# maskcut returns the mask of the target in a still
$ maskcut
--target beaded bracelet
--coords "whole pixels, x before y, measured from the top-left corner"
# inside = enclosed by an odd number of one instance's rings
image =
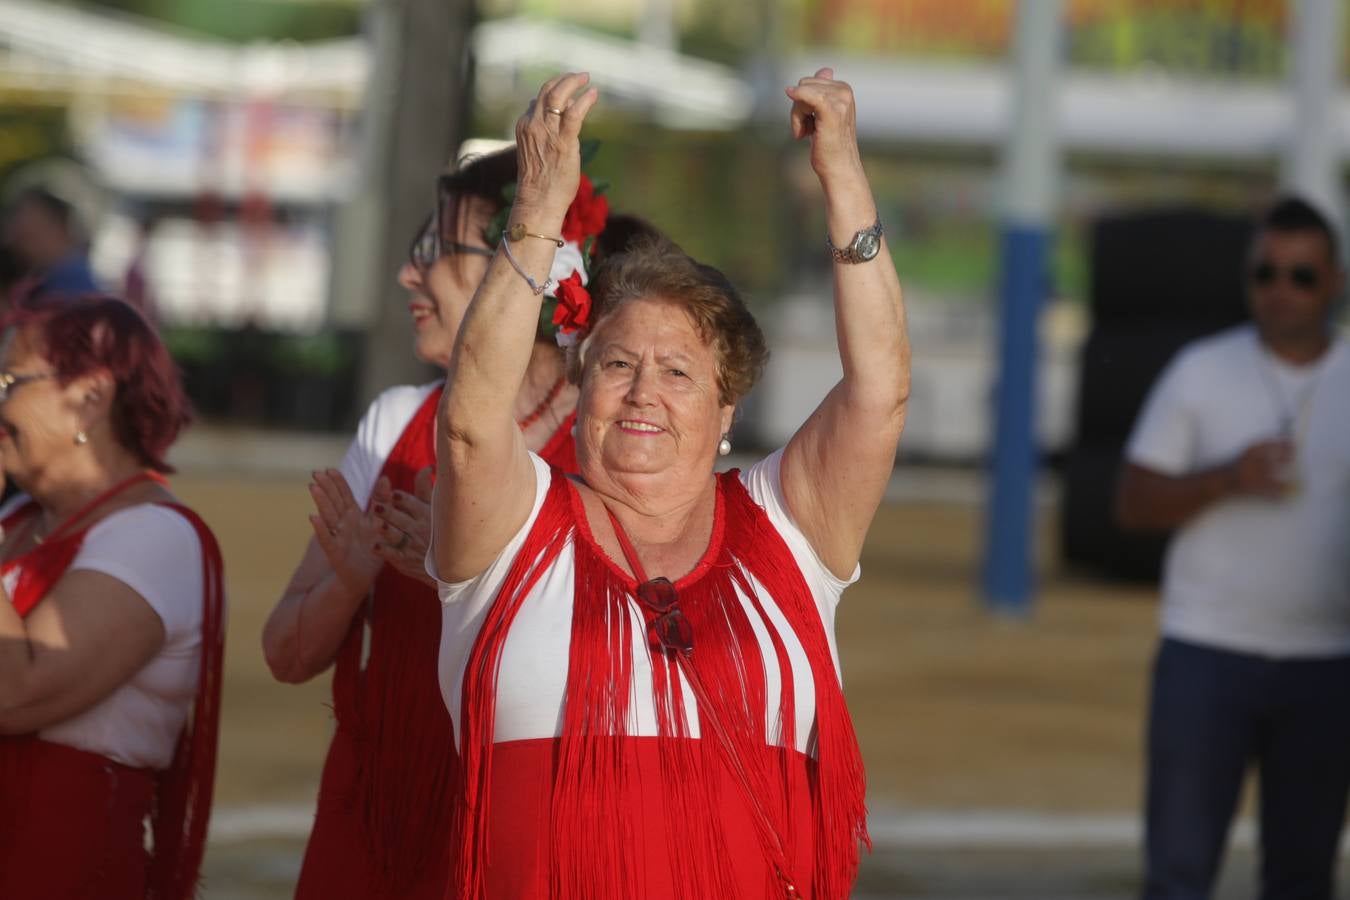
[[[541,284],[525,272],[512,253],[509,240],[503,240],[500,245],[505,252],[508,261],[515,270],[528,284],[534,295],[538,296],[553,287],[554,283],[550,276]]]

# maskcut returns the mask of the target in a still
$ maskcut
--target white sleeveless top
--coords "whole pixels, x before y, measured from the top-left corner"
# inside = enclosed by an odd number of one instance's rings
[[[524,600],[504,643],[498,686],[494,741],[503,742],[560,736],[568,664],[574,594],[575,546],[570,539]],[[454,720],[457,741],[462,730],[462,689],[465,666],[485,617],[538,516],[553,477],[550,466],[532,453],[536,476],[536,497],[528,519],[490,566],[476,578],[458,583],[437,582],[444,612],[438,671],[443,698]],[[839,666],[834,631],[835,612],[844,589],[859,577],[860,567],[844,582],[827,570],[787,511],[779,480],[780,450],[739,475],[751,498],[762,507],[792,553],[819,609],[838,675]],[[815,719],[813,680],[805,652],[769,593],[751,578],[766,612],[786,644],[795,688],[797,749],[805,753]],[[628,733],[638,737],[658,735],[646,630],[635,600],[630,606],[633,640],[633,690]],[[746,597],[740,596],[759,642],[764,664],[766,695],[771,703],[779,696],[782,674],[770,638]],[[693,735],[698,736],[697,705],[688,684],[684,683],[684,701]],[[765,711],[769,736],[780,734],[776,706]],[[434,558],[428,553],[428,573],[436,578]]]

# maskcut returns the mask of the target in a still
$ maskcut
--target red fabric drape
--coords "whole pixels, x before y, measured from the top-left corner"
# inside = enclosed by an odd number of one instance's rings
[[[658,737],[629,737],[634,581],[602,553],[589,530],[578,492],[556,471],[549,494],[492,607],[468,660],[463,688],[462,791],[454,834],[457,873],[446,897],[501,900],[547,895],[558,900],[616,900],[632,898],[777,898],[784,895],[747,794],[758,797],[801,896],[829,900],[846,899],[856,875],[860,841],[867,841],[862,763],[819,610],[786,544],[733,472],[719,476],[714,533],[704,560],[676,584],[682,610],[694,629],[695,649],[688,663],[704,687],[708,705],[698,708],[702,739],[693,739],[674,659],[651,649]],[[507,787],[515,774],[500,768],[531,755],[526,742],[494,745],[497,680],[505,638],[527,594],[570,540],[576,548],[576,577],[570,652],[561,737],[533,756],[533,785],[547,794],[532,800]],[[795,751],[795,697],[784,638],[764,610],[770,596],[808,658],[816,712],[810,758]],[[769,697],[755,625],[767,632],[783,676],[777,696]],[[504,872],[511,858],[536,861],[534,881]],[[724,734],[741,772],[733,772],[710,728],[714,722]],[[749,611],[740,600],[737,589],[751,599]]]

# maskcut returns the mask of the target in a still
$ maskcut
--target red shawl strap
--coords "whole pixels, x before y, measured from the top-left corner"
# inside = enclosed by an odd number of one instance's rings
[[[181,514],[195,529],[202,547],[204,595],[199,680],[189,723],[180,735],[171,767],[159,775],[153,818],[155,852],[152,859],[147,900],[187,900],[195,895],[205,847],[212,801],[217,753],[225,637],[223,559],[212,531],[196,513],[180,504],[160,504]]]
[[[36,782],[36,772],[54,775],[50,788],[60,790],[56,782],[71,776],[87,787],[102,772],[140,773],[130,780],[154,780],[154,798],[138,816],[134,815],[138,794],[124,795],[123,779],[106,777],[108,798],[82,790],[82,809],[61,811],[108,830],[128,829],[139,844],[145,811],[151,816],[154,845],[141,895],[149,900],[187,900],[195,895],[205,844],[214,783],[223,661],[224,631],[223,565],[220,550],[209,528],[194,512],[176,503],[157,504],[181,514],[193,527],[201,544],[203,567],[203,609],[199,677],[191,715],[179,738],[170,768],[156,774],[122,767],[103,757],[29,738],[1,738],[0,785],[16,778]],[[30,613],[64,574],[77,555],[91,525],[75,532],[58,535],[4,566],[23,565],[13,602],[22,617]],[[110,820],[94,813],[110,806],[127,814]],[[31,503],[6,521],[6,525],[36,511]],[[102,847],[117,836],[104,838],[90,846]],[[67,851],[82,844],[67,844]]]
[[[557,900],[617,900],[644,895],[645,874],[634,836],[648,831],[638,817],[661,815],[670,858],[679,866],[669,890],[680,900],[710,897],[784,897],[787,873],[797,877],[797,894],[821,900],[846,900],[857,873],[859,840],[867,841],[861,757],[818,608],[788,546],[733,472],[719,476],[717,505],[710,547],[695,569],[676,583],[680,608],[693,629],[695,650],[684,662],[697,682],[696,701],[702,739],[694,739],[676,659],[649,647],[658,733],[658,749],[660,784],[638,784],[632,765],[630,700],[635,630],[655,617],[632,599],[636,582],[605,556],[591,534],[579,493],[555,470],[549,494],[485,621],[465,667],[462,740],[464,796],[454,835],[458,866],[447,897],[492,900],[492,887],[486,882],[497,678],[506,636],[527,595],[569,540],[575,545],[576,575],[569,665],[551,789],[549,834],[550,895]],[[784,639],[764,610],[771,597],[809,660],[816,711],[811,810],[792,809],[794,752],[765,752],[776,746],[796,747],[794,687]],[[725,831],[732,820],[749,822],[763,851],[759,860],[728,859],[727,847],[744,844],[744,835]],[[782,675],[778,695],[770,700],[756,626],[767,633]],[[762,802],[724,796],[728,779]],[[630,803],[634,790],[655,799],[644,807]],[[747,807],[731,818],[719,813],[729,802]],[[795,825],[809,816],[807,847]]]

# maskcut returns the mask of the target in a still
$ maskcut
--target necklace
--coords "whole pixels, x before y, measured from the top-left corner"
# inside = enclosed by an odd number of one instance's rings
[[[565,377],[559,377],[549,390],[544,398],[528,415],[517,421],[518,427],[523,431],[540,420],[553,404],[561,393],[566,383]]]
[[[41,514],[36,518],[32,530],[34,542],[40,546],[46,541],[67,531],[71,525],[78,522],[114,496],[144,481],[155,481],[163,483],[163,479],[151,472],[139,472],[115,484],[98,495],[63,520],[47,535],[38,534],[42,523]]]
[[[1308,382],[1291,398],[1287,397],[1280,384],[1276,368],[1277,362],[1268,349],[1261,346],[1262,371],[1265,382],[1277,411],[1280,437],[1292,442],[1306,426],[1307,414],[1325,368],[1320,361],[1310,364],[1319,368],[1308,376]]]

